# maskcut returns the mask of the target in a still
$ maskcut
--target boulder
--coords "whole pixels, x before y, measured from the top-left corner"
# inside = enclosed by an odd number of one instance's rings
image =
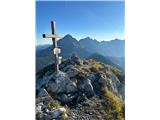
[[[81,65],[82,64],[82,60],[75,54],[72,54],[71,58],[70,59],[70,63],[74,65],[75,64]]]
[[[69,78],[74,77],[79,73],[79,70],[72,65],[70,65],[66,66],[63,70],[68,76]]]
[[[67,94],[70,93],[75,93],[77,90],[77,86],[75,82],[71,82],[71,81],[67,84],[66,88],[66,92]]]
[[[47,86],[47,90],[49,91],[57,94],[62,93],[72,93],[77,91],[77,88],[76,83],[75,83],[72,81],[70,79],[67,74],[66,74],[63,72],[59,71],[59,73],[57,74],[54,73],[50,79]]]
[[[72,86],[72,83],[69,78],[65,73],[61,72],[60,71],[57,75],[56,73],[56,79],[55,80],[57,84],[58,89],[57,92],[58,93],[63,93],[67,91],[70,87],[67,86]]]
[[[91,80],[87,78],[88,79],[84,79],[83,82],[82,81],[79,85],[79,89],[85,93],[87,97],[91,97],[94,96],[94,92],[93,87],[91,83]]]
[[[43,78],[39,79],[36,80],[36,90],[38,90],[44,86],[49,82],[51,76],[44,76]]]
[[[60,71],[58,72],[60,73],[55,74],[57,73],[53,73],[49,80],[48,84],[47,85],[47,90],[51,92],[56,93],[65,92],[66,90],[66,84],[68,83],[69,79],[65,74],[66,73],[64,73]]]
[[[58,87],[56,82],[52,80],[51,79],[48,83],[47,88],[47,90],[52,92],[53,93],[57,92],[58,88]]]
[[[53,118],[57,118],[61,115],[66,112],[66,109],[64,108],[59,108],[52,110],[50,113],[51,117]]]

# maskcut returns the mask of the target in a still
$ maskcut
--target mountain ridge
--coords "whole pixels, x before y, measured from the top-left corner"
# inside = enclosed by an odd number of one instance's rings
[[[98,40],[89,36],[79,39],[79,40],[74,37],[70,34],[66,34],[63,38],[67,36],[69,36],[77,40],[78,41],[85,39],[90,39],[95,40],[99,42],[109,42],[118,40],[119,41],[125,41],[125,39],[120,39],[118,38],[107,40],[98,41]],[[36,47],[38,46],[49,45],[53,45],[51,44],[37,44]],[[60,40],[60,39],[59,38],[59,40]]]
[[[57,43],[59,44],[57,45],[61,47],[62,54],[61,52],[60,56],[61,56],[65,59],[70,57],[71,55],[71,54],[75,53],[79,55],[80,57],[85,59],[86,58],[93,54],[98,52],[104,56],[122,57],[124,57],[124,40],[114,39],[116,40],[106,41],[100,41],[100,42],[95,39],[90,38],[92,37],[87,37],[79,40],[79,41],[75,38],[73,37],[69,34],[68,34],[63,37],[63,38],[58,40]],[[40,70],[40,69],[49,64],[53,62],[55,60],[53,60],[52,45],[51,45],[47,47],[42,49],[39,48],[39,50],[36,49],[36,71]]]

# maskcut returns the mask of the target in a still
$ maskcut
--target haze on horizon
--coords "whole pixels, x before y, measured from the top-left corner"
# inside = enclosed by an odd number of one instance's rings
[[[124,1],[106,1],[100,2],[96,1],[92,2],[80,1],[73,2],[73,1],[42,1],[36,1],[36,43],[39,44],[47,44],[52,42],[50,39],[46,39],[42,38],[42,34],[46,33],[49,34],[51,33],[50,22],[52,20],[56,21],[56,33],[64,35],[69,34],[71,35],[78,40],[87,37],[101,41],[105,40],[106,41],[112,40],[116,38],[124,40]]]

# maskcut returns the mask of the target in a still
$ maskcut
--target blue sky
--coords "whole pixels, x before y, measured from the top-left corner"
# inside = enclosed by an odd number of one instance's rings
[[[36,40],[37,44],[44,44],[51,43],[51,40],[42,38],[42,34],[45,33],[51,33],[50,22],[52,20],[56,21],[56,28],[57,26],[56,33],[59,34],[64,34],[62,35],[70,34],[74,37],[78,39],[78,40],[82,38],[89,37],[96,39],[100,41],[105,40],[109,40],[117,38],[122,39],[124,39],[124,2],[120,1],[116,1],[90,2],[83,1],[79,2],[78,1],[74,2],[62,1],[51,1],[46,2],[42,1],[37,1],[36,4]]]

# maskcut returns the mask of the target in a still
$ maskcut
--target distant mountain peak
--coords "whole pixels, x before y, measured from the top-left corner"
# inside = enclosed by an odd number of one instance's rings
[[[68,34],[63,37],[65,38],[74,38],[69,34]]]
[[[89,37],[84,38],[78,41],[76,38],[72,37],[72,35],[68,34],[63,37],[63,38],[58,40],[57,44],[59,45],[57,46],[61,46],[62,51],[61,56],[64,58],[68,58],[71,54],[72,53],[76,53],[82,58],[86,58],[93,54],[97,52],[104,56],[125,57],[124,50],[125,44],[125,40],[119,40],[121,39],[115,40],[116,39],[109,41],[101,41],[101,42],[97,40],[93,39]],[[36,49],[36,58],[38,62],[36,64],[36,70],[38,71],[45,66],[53,62],[53,52],[52,54],[53,45],[51,44],[47,46],[37,46]],[[122,61],[124,64],[123,60],[119,60]]]
[[[93,40],[91,37],[87,37],[83,39],[88,39]]]
[[[88,36],[88,37],[83,38],[80,40],[94,40],[92,38]]]
[[[116,39],[110,40],[113,41],[118,41],[122,39],[114,38]]]
[[[65,42],[70,43],[78,43],[77,39],[73,37],[71,36],[73,35],[68,34],[66,35],[61,39],[59,41],[60,43],[64,42],[62,43],[67,43]]]
[[[95,39],[90,38],[92,37],[87,37],[79,40],[81,41],[79,42],[99,42]]]

